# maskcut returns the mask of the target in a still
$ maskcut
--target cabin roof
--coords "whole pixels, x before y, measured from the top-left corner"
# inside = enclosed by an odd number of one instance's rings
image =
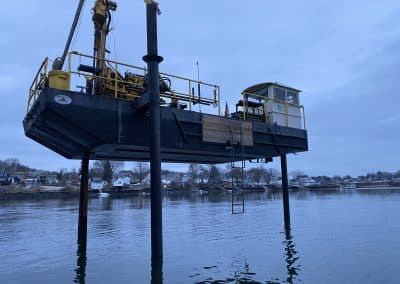
[[[276,82],[263,82],[265,83],[261,83],[253,85],[245,89],[242,93],[253,93],[261,89],[268,88],[266,87],[273,86],[281,87],[283,88],[298,92],[301,92],[301,90]]]

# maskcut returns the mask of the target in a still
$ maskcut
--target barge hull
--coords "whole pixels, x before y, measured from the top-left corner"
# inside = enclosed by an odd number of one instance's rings
[[[106,96],[93,96],[78,92],[66,91],[50,88],[45,88],[39,95],[24,119],[23,124],[26,136],[69,159],[81,159],[84,153],[88,152],[91,160],[105,160],[148,161],[150,157],[149,152],[149,138],[150,120],[149,113],[136,111],[135,102]],[[241,145],[234,146],[236,153],[233,157],[228,142],[216,143],[205,142],[203,135],[203,116],[213,116],[208,114],[168,107],[161,107],[161,153],[163,162],[193,163],[226,163],[234,160],[270,158],[290,153],[308,151],[307,133],[305,130],[275,125],[269,125],[261,122],[251,121],[252,140],[250,144],[244,146],[244,156]]]

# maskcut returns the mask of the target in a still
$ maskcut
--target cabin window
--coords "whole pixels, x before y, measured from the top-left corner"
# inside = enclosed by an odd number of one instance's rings
[[[265,89],[261,89],[254,92],[254,94],[258,95],[259,96],[268,97],[268,88],[263,88]]]
[[[274,99],[282,101],[286,101],[286,94],[285,90],[280,88],[274,87]]]
[[[298,97],[298,93],[291,91],[287,91],[287,102],[290,103],[298,105],[299,103]]]

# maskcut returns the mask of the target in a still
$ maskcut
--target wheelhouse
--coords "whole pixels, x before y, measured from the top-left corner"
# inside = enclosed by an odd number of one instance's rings
[[[305,129],[305,121],[304,108],[300,103],[300,90],[278,83],[267,82],[254,85],[247,88],[242,92],[242,99],[236,105],[236,112],[232,115],[239,119],[258,121],[263,121],[268,124],[276,124],[283,126],[301,129]]]

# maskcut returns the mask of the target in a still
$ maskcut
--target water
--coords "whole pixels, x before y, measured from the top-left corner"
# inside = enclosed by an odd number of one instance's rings
[[[290,231],[284,231],[281,195],[259,194],[246,195],[245,214],[231,215],[230,194],[209,195],[171,194],[163,198],[164,230],[164,262],[162,274],[165,283],[398,283],[398,264],[400,253],[400,191],[378,191],[324,194],[301,192],[291,194],[292,227]],[[86,253],[76,245],[78,209],[78,199],[0,201],[0,283],[151,283],[150,238],[150,205],[148,197],[116,198],[92,198],[89,202],[88,238]]]

